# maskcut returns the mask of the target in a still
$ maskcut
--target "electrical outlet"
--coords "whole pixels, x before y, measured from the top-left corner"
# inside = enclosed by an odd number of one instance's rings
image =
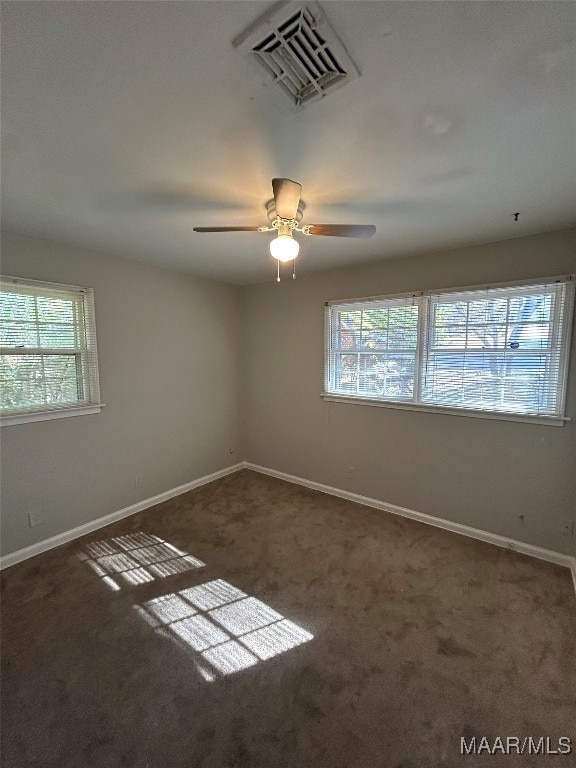
[[[568,518],[562,518],[560,525],[560,532],[565,535],[572,536],[574,535],[575,522]]]
[[[135,489],[141,488],[143,484],[141,475],[134,478],[134,488],[137,488]]]
[[[37,526],[41,524],[43,520],[39,512],[33,512],[29,513],[28,512],[28,516],[29,526],[32,528]]]
[[[355,470],[353,466],[349,466],[347,469],[347,477],[350,479],[354,477],[354,474]]]

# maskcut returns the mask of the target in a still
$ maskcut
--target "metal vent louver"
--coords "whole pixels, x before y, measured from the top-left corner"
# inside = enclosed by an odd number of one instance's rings
[[[271,16],[265,17],[264,30],[261,23],[246,34],[238,46],[245,54],[258,62],[265,71],[286,93],[295,107],[302,108],[306,103],[323,98],[327,92],[337,88],[357,77],[359,73],[342,43],[328,22],[323,11],[317,3],[310,2],[305,5],[291,2],[285,4]]]

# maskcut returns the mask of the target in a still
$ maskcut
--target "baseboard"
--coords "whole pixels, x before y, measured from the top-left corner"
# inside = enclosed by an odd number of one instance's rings
[[[334,496],[342,498],[370,507],[408,518],[462,535],[473,538],[566,567],[570,568],[576,592],[576,558],[492,533],[368,497],[248,462],[243,461],[141,501],[135,504],[0,558],[0,569],[4,569],[29,558],[148,508],[218,479],[243,469],[248,469]]]
[[[124,518],[130,516],[162,502],[245,468],[245,461],[199,478],[183,485],[170,489],[153,497],[147,498],[132,505],[32,545],[0,558],[0,569],[6,568],[72,540]]]
[[[248,462],[244,462],[245,468],[280,479],[374,508],[412,519],[427,524],[515,551],[570,568],[576,585],[576,558],[492,533],[409,509],[375,499],[295,476]]]

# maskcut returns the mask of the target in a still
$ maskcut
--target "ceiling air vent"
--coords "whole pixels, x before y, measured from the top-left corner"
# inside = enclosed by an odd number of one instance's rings
[[[262,17],[235,42],[235,46],[260,65],[271,79],[278,84],[289,97],[293,105],[299,109],[308,103],[322,98],[328,93],[358,77],[359,73],[342,42],[336,35],[319,4],[312,2],[306,3],[288,2],[276,7]]]

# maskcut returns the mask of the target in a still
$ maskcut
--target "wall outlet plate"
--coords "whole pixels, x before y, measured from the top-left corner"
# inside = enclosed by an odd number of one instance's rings
[[[44,521],[39,512],[29,512],[28,515],[29,526],[32,528],[38,526]]]

